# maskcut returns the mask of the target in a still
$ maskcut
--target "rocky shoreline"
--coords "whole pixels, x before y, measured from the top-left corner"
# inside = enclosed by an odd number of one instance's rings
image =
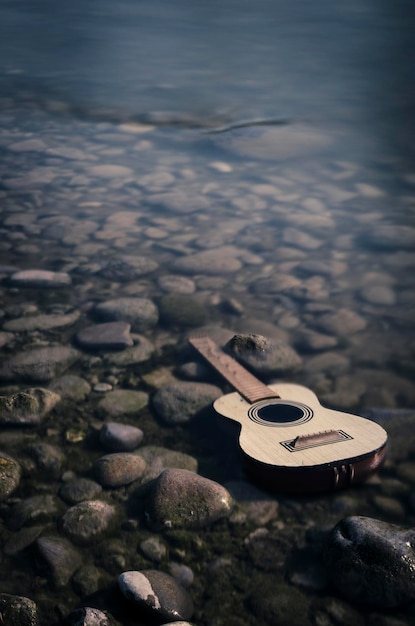
[[[415,516],[415,391],[413,385],[413,227],[405,219],[407,203],[413,202],[413,178],[401,176],[394,223],[385,208],[392,201],[380,175],[356,163],[317,161],[300,168],[263,159],[260,168],[242,132],[227,143],[228,156],[189,156],[168,130],[135,124],[121,126],[63,121],[35,111],[15,112],[3,102],[0,143],[6,152],[0,192],[1,309],[0,314],[0,617],[13,626],[192,624],[199,626],[309,625],[314,626],[401,626],[415,623],[413,531]],[[190,349],[185,339],[192,333],[206,333],[223,347],[235,335],[262,337],[262,359],[251,353],[234,353],[261,381],[290,380],[312,388],[324,404],[346,412],[366,412],[388,430],[391,448],[384,468],[364,485],[338,493],[300,498],[268,493],[246,479],[238,454],[237,433],[215,417],[211,404],[229,388]]]

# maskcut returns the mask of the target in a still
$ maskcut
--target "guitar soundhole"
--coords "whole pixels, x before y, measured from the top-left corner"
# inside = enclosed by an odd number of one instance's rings
[[[268,426],[288,426],[301,424],[308,421],[313,415],[312,410],[305,405],[295,402],[289,403],[279,400],[265,400],[251,406],[248,412],[248,416],[254,421],[260,424]]]

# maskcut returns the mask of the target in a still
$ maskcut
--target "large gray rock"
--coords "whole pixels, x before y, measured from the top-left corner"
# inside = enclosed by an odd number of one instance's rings
[[[415,600],[415,530],[405,528],[367,517],[353,516],[341,520],[330,533],[327,539],[325,549],[325,561],[333,584],[339,592],[351,601],[386,608],[401,606]]]
[[[36,382],[48,382],[61,374],[67,369],[80,357],[80,353],[76,350],[72,348],[64,346],[54,346],[50,347],[36,348],[19,353],[4,362],[0,369],[0,380],[6,380],[21,381],[28,380]]]
[[[218,483],[187,470],[177,469],[167,469],[160,474],[153,484],[146,499],[145,508],[146,519],[150,528],[156,531],[181,528],[198,529],[208,526],[217,520],[228,516],[233,506],[233,500],[227,489]]]
[[[131,571],[123,572],[119,577],[118,582],[121,592],[126,598],[146,612],[159,620],[184,620],[189,619],[193,615],[194,607],[191,597],[185,589],[170,575],[160,571],[154,570],[144,570],[140,571]]]
[[[60,524],[62,532],[72,541],[78,545],[84,546],[97,543],[102,540],[107,533],[111,530],[116,520],[117,512],[115,507],[100,500],[89,500],[75,505],[67,510],[63,516]]]
[[[153,398],[153,405],[158,415],[168,424],[175,424],[188,422],[193,417],[200,411],[208,406],[223,393],[220,388],[206,383],[190,382],[176,382],[165,386],[157,391]]]
[[[150,299],[137,297],[124,297],[118,299],[105,301],[96,305],[93,311],[94,316],[98,319],[104,321],[124,321],[129,323],[134,332],[142,332],[156,325],[158,321],[158,311],[156,306]]]
[[[64,272],[57,272],[35,269],[30,270],[22,270],[12,274],[9,279],[10,284],[14,286],[32,288],[52,288],[69,286],[72,282],[70,276]]]
[[[235,335],[226,345],[226,350],[236,359],[253,371],[255,374],[267,376],[290,373],[301,368],[302,364],[302,360],[295,350],[285,343],[275,339],[271,340],[261,335],[253,334]]]
[[[20,482],[21,474],[21,467],[17,460],[16,460],[5,453],[0,451],[0,502],[8,498],[11,493],[17,488]]]
[[[0,614],[4,625],[17,626],[38,626],[39,622],[39,618],[38,609],[36,603],[27,597],[12,595],[4,593],[0,593]]]
[[[54,408],[54,407],[60,400],[60,395],[52,391],[41,388],[30,388],[9,396],[0,396],[0,424],[5,425],[17,425],[21,424],[28,425],[34,425],[39,424],[45,415]]]

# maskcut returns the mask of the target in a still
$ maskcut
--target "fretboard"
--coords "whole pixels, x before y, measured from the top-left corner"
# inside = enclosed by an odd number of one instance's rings
[[[260,400],[271,398],[279,398],[278,393],[274,391],[260,381],[233,358],[226,354],[207,336],[195,336],[188,339],[189,342],[209,363],[213,367],[251,404]]]

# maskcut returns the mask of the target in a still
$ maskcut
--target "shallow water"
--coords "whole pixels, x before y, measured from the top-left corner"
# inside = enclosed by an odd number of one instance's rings
[[[0,350],[5,361],[27,347],[73,343],[75,332],[91,322],[88,312],[94,303],[125,296],[141,296],[158,302],[165,293],[188,294],[195,308],[186,318],[165,310],[158,324],[143,334],[157,347],[150,361],[135,367],[118,367],[89,357],[69,371],[89,380],[153,392],[154,371],[169,378],[178,357],[174,350],[185,333],[200,325],[220,326],[235,332],[261,333],[294,347],[304,363],[290,378],[313,389],[326,405],[356,413],[369,407],[414,408],[414,235],[415,171],[413,163],[413,7],[408,3],[353,2],[339,8],[325,2],[288,6],[264,1],[259,3],[132,3],[86,2],[40,8],[31,2],[4,3],[0,9],[3,33],[0,39],[0,148],[0,261],[3,280],[0,292],[6,323],[31,313],[82,312],[75,327],[14,333]],[[220,624],[231,614],[235,623],[259,623],[251,604],[246,615],[240,607],[247,595],[246,579],[268,571],[259,558],[246,554],[240,545],[253,528],[233,525],[206,532],[203,547],[187,538],[188,562],[197,573],[194,594],[198,604],[195,624]],[[280,519],[267,525],[274,532],[279,528],[283,546],[301,543],[306,527],[323,520],[334,523],[344,515],[366,513],[409,525],[414,515],[406,497],[411,481],[402,492],[386,481],[399,477],[397,457],[392,458],[382,481],[349,496],[310,502],[281,499]],[[161,426],[149,406],[139,418],[148,442],[174,448],[198,458],[200,473],[223,482],[242,477],[234,451],[217,449],[215,434],[194,428]],[[96,431],[98,394],[92,394],[83,406],[69,404],[69,414],[58,410],[53,423],[23,434],[62,446],[68,456],[68,468],[82,475],[101,453],[84,433]],[[75,592],[55,598],[27,555],[3,559],[3,590],[35,598],[51,621],[54,602],[66,613],[83,600]],[[7,280],[13,268],[64,271],[72,275],[72,287],[61,290],[10,288]],[[218,553],[237,560],[242,569],[206,586],[208,565]],[[127,262],[111,275],[102,271],[108,263],[126,258],[130,262],[140,256],[158,265],[132,275]],[[34,488],[56,492],[60,481],[31,478],[12,497],[27,497]],[[94,556],[109,578],[120,572],[115,558],[102,562]],[[2,395],[25,387],[20,380],[3,382]],[[271,574],[284,577],[284,565],[274,565]],[[393,492],[395,506],[380,499]],[[2,504],[2,518],[7,519],[8,502]]]

